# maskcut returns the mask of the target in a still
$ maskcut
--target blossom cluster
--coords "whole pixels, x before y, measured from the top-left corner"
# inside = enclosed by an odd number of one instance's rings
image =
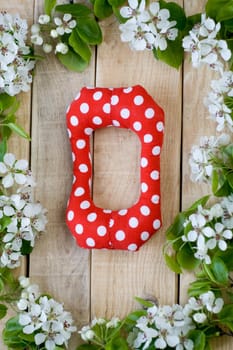
[[[205,103],[208,109],[210,116],[212,120],[216,121],[217,125],[216,129],[219,133],[225,128],[233,132],[232,108],[233,106],[232,102],[233,92],[233,71],[224,71],[221,76],[220,79],[211,81],[211,89],[212,89],[209,93],[207,99],[206,97]],[[231,104],[227,104],[228,101]]]
[[[135,50],[142,50],[149,49],[147,50],[159,49],[163,51],[167,49],[167,40],[171,40],[174,41],[178,35],[178,29],[174,28],[176,24],[176,21],[169,21],[170,13],[168,9],[161,9],[159,2],[151,2],[147,9],[145,0],[140,1],[136,0],[129,0],[128,2],[129,6],[125,6],[121,8],[120,13],[123,18],[127,19],[125,23],[118,25],[121,32],[121,40],[124,42],[128,42],[131,48]]]
[[[3,158],[3,162],[0,162],[0,170],[2,189],[2,193],[0,196],[0,218],[1,240],[0,265],[10,268],[14,268],[20,266],[20,257],[30,252],[33,247],[34,247],[35,239],[40,233],[44,231],[47,222],[46,215],[46,211],[39,202],[34,202],[32,198],[31,187],[35,185],[32,175],[28,168],[28,162],[25,160],[16,160],[15,156],[10,153],[6,153]],[[13,189],[15,185],[20,185],[16,193],[9,193],[10,189]]]
[[[193,145],[190,152],[189,163],[191,172],[190,177],[193,182],[209,182],[211,179],[213,171],[213,167],[212,160],[217,157],[221,158],[221,147],[228,145],[230,140],[230,136],[226,134],[222,134],[219,136],[208,136],[210,137],[205,136],[201,137],[199,145]]]
[[[32,35],[31,36],[31,40],[34,45],[42,46],[45,53],[50,53],[53,49],[53,41],[57,39],[58,41],[55,46],[55,53],[67,54],[68,50],[68,47],[66,43],[62,42],[61,37],[65,34],[70,34],[76,26],[76,20],[72,18],[71,14],[65,13],[62,18],[58,17],[54,17],[53,19],[48,15],[44,14],[40,15],[38,19],[38,23],[32,25],[31,30]],[[44,35],[45,33],[49,33],[49,38]]]
[[[233,195],[223,198],[221,202],[215,204],[207,210],[200,205],[199,205],[196,212],[190,215],[184,224],[185,230],[182,240],[191,244],[195,258],[205,262],[207,264],[211,264],[211,251],[218,249],[221,251],[226,251],[233,236],[232,232],[233,226]]]
[[[201,14],[201,23],[196,23],[190,32],[189,30],[189,34],[183,38],[183,45],[184,51],[191,53],[192,66],[198,67],[202,64],[207,64],[211,69],[222,72],[224,65],[222,63],[228,61],[231,57],[231,52],[228,48],[226,40],[218,40],[216,37],[219,32],[221,28],[220,22],[216,24],[214,20],[210,18],[206,18],[206,14]]]
[[[28,28],[26,20],[21,19],[18,15],[13,16],[5,12],[0,12],[0,93],[6,93],[9,95],[13,96],[17,94],[21,91],[28,91],[30,83],[32,82],[32,77],[31,72],[35,66],[35,61],[28,58],[31,51],[30,47],[26,45],[27,33]]]
[[[104,344],[108,338],[108,332],[112,330],[118,328],[120,324],[120,319],[116,317],[111,318],[113,319],[107,320],[103,318],[95,318],[92,320],[90,325],[83,326],[81,330],[79,331],[81,338],[85,341],[91,341],[99,345],[102,343]],[[102,338],[104,334],[104,339],[102,339]]]
[[[58,344],[58,346],[64,345],[67,347],[68,340],[70,339],[72,333],[76,331],[76,327],[73,324],[72,314],[64,310],[63,305],[59,303],[52,298],[50,298],[46,295],[42,295],[37,284],[30,284],[29,278],[24,277],[20,277],[20,283],[23,288],[20,299],[17,304],[19,315],[19,323],[23,328],[23,334],[33,334],[35,343],[38,346],[43,345],[46,350],[54,350]]]
[[[194,349],[194,343],[189,337],[189,332],[194,329],[196,329],[198,325],[208,324],[214,315],[220,312],[224,303],[222,298],[216,298],[213,292],[209,290],[209,292],[202,294],[197,298],[193,297],[189,299],[187,304],[183,306],[177,304],[160,306],[153,305],[147,309],[147,314],[138,319],[133,330],[128,337],[128,344],[134,349],[140,349],[145,350],[151,346],[157,349],[162,349],[173,348],[177,350],[190,350]]]

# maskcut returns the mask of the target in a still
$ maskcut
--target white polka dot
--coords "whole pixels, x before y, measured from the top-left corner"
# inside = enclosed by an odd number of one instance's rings
[[[102,93],[101,91],[98,91],[94,93],[93,98],[93,99],[97,101],[101,99],[103,94]]]
[[[76,176],[73,176],[73,185],[76,181]]]
[[[147,108],[145,112],[145,117],[149,119],[153,118],[155,114],[155,112],[153,108]]]
[[[129,220],[129,226],[132,228],[136,228],[138,225],[138,219],[135,217],[131,217]]]
[[[104,236],[107,232],[107,231],[106,227],[101,225],[101,227],[100,225],[97,229],[97,234],[100,236]]]
[[[91,135],[93,131],[93,129],[91,128],[86,128],[85,127],[84,132],[86,135]]]
[[[90,222],[92,222],[96,220],[97,216],[97,214],[95,213],[90,213],[89,215],[88,213],[87,220]]]
[[[91,205],[89,201],[85,200],[86,201],[82,201],[80,205],[81,210],[82,209],[86,209],[90,207],[90,205]]]
[[[153,195],[151,198],[152,203],[157,204],[158,204],[160,199],[159,195]]]
[[[116,233],[115,238],[116,236],[116,240],[121,241],[123,241],[125,238],[125,232],[121,230],[118,230]]]
[[[159,172],[155,170],[151,172],[150,177],[154,180],[158,180],[159,178]]]
[[[70,130],[68,129],[67,128],[68,137],[71,138],[72,134]]]
[[[80,106],[80,111],[85,114],[88,113],[89,109],[89,105],[86,103],[82,103]]]
[[[136,131],[140,131],[142,128],[142,124],[139,122],[135,122],[133,123],[133,127]]]
[[[76,188],[76,189],[74,193],[75,196],[77,197],[82,196],[85,192],[84,188],[80,187]]]
[[[79,149],[81,149],[85,148],[86,144],[85,140],[78,140],[76,143],[76,147]]]
[[[131,251],[136,251],[137,249],[137,245],[135,244],[131,244],[128,246],[128,250]]]
[[[70,122],[72,126],[77,126],[79,123],[78,118],[75,116],[71,116],[70,121]]]
[[[83,232],[83,225],[79,224],[78,223],[75,227],[75,232],[78,234],[82,234]]]
[[[149,237],[149,233],[145,231],[141,233],[141,236],[140,236],[143,241],[146,241]]]
[[[143,157],[141,159],[141,167],[145,168],[148,164],[148,162],[147,158]]]
[[[146,183],[142,183],[141,186],[141,190],[143,193],[147,192],[148,188],[148,185]]]
[[[141,206],[140,211],[142,215],[146,216],[150,215],[150,211],[149,207],[145,206]]]
[[[144,102],[144,98],[140,95],[136,96],[135,95],[134,102],[135,105],[140,105]]]
[[[120,126],[120,122],[116,120],[112,120],[112,125],[118,127]]]
[[[156,229],[160,228],[161,224],[160,220],[156,219],[158,220],[154,220],[153,224],[153,228]]]
[[[152,154],[156,156],[157,155],[159,155],[161,150],[160,146],[155,146],[154,148],[153,146],[152,153]]]
[[[113,95],[112,97],[111,95],[111,104],[114,105],[118,104],[119,100],[119,97],[117,95]]]
[[[71,210],[70,210],[67,215],[67,217],[68,221],[72,221],[74,218],[74,212]]]
[[[76,159],[75,155],[72,151],[72,161],[74,162]]]
[[[125,119],[129,118],[130,114],[130,112],[127,108],[123,108],[122,110],[121,108],[120,114],[123,119]]]
[[[72,105],[68,105],[67,110],[66,108],[66,113],[67,115],[70,110],[71,106]]]
[[[86,164],[80,164],[79,167],[80,172],[84,173],[88,172],[88,168]]]
[[[119,211],[118,210],[118,214],[122,216],[126,215],[128,211],[126,210],[128,209],[123,209]]]
[[[113,227],[114,224],[114,220],[112,219],[110,219],[109,224],[110,229],[112,227]]]
[[[156,125],[157,130],[160,132],[161,132],[165,129],[164,128],[163,122],[158,122]]]
[[[144,135],[144,141],[145,143],[149,143],[153,140],[153,136],[151,134],[148,134]]]
[[[104,104],[103,109],[104,112],[108,114],[110,113],[111,109],[111,107],[109,103],[105,103],[107,104]]]
[[[125,93],[129,93],[133,90],[132,87],[127,87],[129,88],[124,88],[123,91]]]
[[[107,209],[103,209],[103,213],[111,213],[112,211],[113,210]]]
[[[89,247],[94,247],[95,246],[95,242],[93,238],[87,238],[86,243]]]
[[[92,119],[93,121],[93,123],[97,125],[101,125],[102,123],[102,119],[100,117],[96,116]]]

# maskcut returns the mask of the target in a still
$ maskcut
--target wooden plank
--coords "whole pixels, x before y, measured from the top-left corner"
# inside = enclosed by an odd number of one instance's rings
[[[0,5],[1,11],[6,11],[12,15],[19,14],[21,18],[26,19],[29,26],[32,22],[33,14],[33,8],[31,0],[13,0],[9,2],[3,1],[5,0],[0,0]],[[27,93],[22,93],[18,95],[18,99],[20,102],[20,106],[17,112],[17,123],[21,125],[28,133],[30,132],[31,102],[31,93],[30,91]],[[29,159],[29,152],[30,146],[29,142],[23,139],[16,135],[12,135],[8,143],[8,151],[15,154],[18,159]],[[15,270],[15,275],[17,276],[25,274],[27,268],[26,264],[26,259],[22,259],[21,266]],[[8,314],[0,323],[0,333],[1,333],[5,323],[10,316],[14,313],[10,310]],[[7,348],[2,344],[2,339],[0,339],[0,348],[4,350]]]
[[[70,148],[66,130],[66,108],[76,95],[83,85],[94,85],[94,58],[85,73],[79,74],[67,71],[52,55],[47,59],[38,64],[33,88],[32,159],[32,167],[37,179],[36,198],[41,201],[48,210],[48,220],[47,233],[41,238],[31,256],[30,263],[30,278],[39,283],[43,291],[51,293],[54,297],[63,302],[66,309],[71,311],[78,326],[89,322],[90,296],[90,269],[89,252],[77,247],[65,224],[65,210],[72,182],[72,165]],[[42,0],[36,1],[35,18],[42,10]],[[74,349],[79,335],[75,335],[68,349]]]
[[[192,183],[189,178],[190,174],[190,170],[188,166],[188,159],[190,150],[193,144],[199,144],[200,137],[206,135],[215,135],[216,133],[215,129],[216,127],[215,123],[208,119],[208,111],[203,102],[204,97],[206,97],[210,89],[210,81],[215,78],[215,73],[210,71],[210,70],[207,66],[197,70],[191,67],[188,58],[185,62],[184,69],[183,120],[183,168],[182,191],[182,205],[183,209],[187,208],[196,200],[202,196],[212,192],[209,185],[200,185]],[[186,0],[184,1],[186,13],[189,15],[204,11],[205,0],[199,1]],[[229,350],[232,349],[233,343],[232,338],[222,337],[212,342],[213,349]],[[187,274],[181,276],[180,298],[183,303],[187,300],[187,289],[188,285],[193,278],[191,274]]]
[[[102,24],[104,35],[104,43],[98,48],[96,85],[108,87],[129,86],[139,84],[143,85],[147,90],[165,110],[166,121],[165,141],[163,146],[161,175],[162,187],[162,200],[163,228],[135,254],[123,251],[93,251],[92,255],[91,296],[91,310],[92,316],[123,316],[137,305],[133,301],[134,296],[146,297],[153,295],[158,298],[160,303],[170,303],[175,301],[177,296],[176,281],[176,276],[167,269],[164,263],[162,255],[162,245],[164,241],[164,233],[179,207],[180,153],[181,93],[181,77],[180,72],[169,68],[165,64],[156,62],[150,52],[132,52],[127,45],[120,42],[118,26],[115,20],[111,18]],[[138,184],[138,170],[135,166],[138,162],[138,144],[135,138],[131,137],[127,142],[127,161],[129,165],[126,175],[114,160],[118,158],[121,151],[123,135],[120,131],[116,132],[111,129],[99,131],[95,138],[94,150],[95,160],[94,183],[98,180],[98,186],[107,187],[105,199],[99,192],[94,191],[94,199],[100,206],[121,207],[129,206],[138,193],[138,185],[134,189],[134,195],[132,195],[132,186],[127,186],[128,179],[133,183]],[[109,149],[105,146],[109,142]],[[111,192],[115,194],[110,196]]]

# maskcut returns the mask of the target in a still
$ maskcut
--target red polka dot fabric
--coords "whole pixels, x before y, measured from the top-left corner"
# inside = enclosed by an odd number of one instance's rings
[[[138,250],[161,226],[160,195],[160,155],[163,138],[164,124],[164,112],[142,86],[123,88],[83,88],[69,107],[67,111],[67,125],[72,151],[74,179],[66,214],[66,222],[78,245],[84,248],[94,249],[118,249],[132,251]],[[141,192],[138,202],[130,208],[114,211],[97,207],[91,197],[92,171],[90,148],[90,137],[95,130],[111,126],[130,129],[137,134],[141,142]]]

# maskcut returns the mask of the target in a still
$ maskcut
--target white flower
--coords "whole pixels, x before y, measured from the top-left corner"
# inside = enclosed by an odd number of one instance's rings
[[[35,34],[39,34],[40,30],[40,28],[39,24],[33,24],[31,27],[31,33],[35,35]]]
[[[205,13],[201,17],[201,22],[199,25],[195,25],[189,33],[189,35],[183,38],[183,46],[184,50],[191,53],[191,57],[192,63],[194,67],[199,67],[203,63],[208,63],[209,67],[220,72],[224,69],[221,60],[226,61],[230,59],[231,55],[231,51],[228,49],[226,41],[222,40],[217,40],[216,36],[220,29],[220,23],[215,24],[214,20],[210,18],[206,18]]]
[[[55,52],[56,53],[66,54],[68,51],[68,46],[64,43],[59,43],[56,45]]]
[[[43,51],[46,53],[50,53],[51,52],[53,48],[51,44],[45,43],[43,45]]]
[[[91,330],[90,326],[83,326],[81,330],[82,331],[79,331],[81,338],[85,341],[89,341],[93,339],[95,335],[94,331],[92,330]]]
[[[151,18],[147,10],[146,12],[145,5],[145,0],[140,1],[140,2],[137,0],[129,0],[128,2],[129,6],[125,6],[120,9],[120,13],[122,17],[127,18],[129,19],[133,17],[137,19],[140,22],[146,22]]]
[[[201,295],[200,294],[200,299],[208,311],[216,314],[220,312],[221,311],[224,304],[224,302],[222,298],[215,298],[215,296],[213,292],[212,291],[208,291],[208,292]]]
[[[106,328],[117,328],[119,326],[120,320],[118,317],[113,317],[111,320],[106,323]]]
[[[50,36],[53,38],[57,38],[58,37],[58,33],[57,33],[56,29],[52,29],[50,32]]]
[[[55,29],[58,35],[62,36],[62,35],[71,33],[72,31],[76,26],[76,20],[72,19],[72,15],[70,14],[64,14],[63,18],[55,17],[54,20],[55,25],[56,23],[57,28]]]
[[[227,197],[224,197],[221,203],[221,205],[223,209],[222,223],[224,224],[226,228],[231,229],[233,228],[233,195],[231,195]]]
[[[194,255],[196,259],[203,260],[206,264],[210,264],[211,263],[211,259],[209,255],[207,254],[208,250],[207,246],[203,246],[203,248],[199,248],[195,253]]]
[[[119,28],[122,33],[121,34],[121,40],[124,42],[129,42],[130,47],[134,50],[141,51],[147,49],[151,50],[153,46],[154,41],[154,37],[150,30],[149,26],[147,24],[143,23],[138,23],[135,17],[130,18],[126,23],[122,24],[119,25]]]
[[[39,23],[43,25],[44,24],[48,24],[50,21],[50,16],[46,14],[41,14],[38,19],[38,23]]]
[[[0,162],[0,174],[3,175],[2,183],[5,188],[8,188],[13,186],[14,182],[21,185],[25,185],[27,183],[28,177],[28,161],[26,160],[16,160],[14,154],[8,153],[6,153],[3,158],[3,162]]]
[[[208,248],[209,249],[213,249],[217,246],[220,250],[224,251],[227,249],[227,245],[226,240],[228,240],[232,239],[232,231],[228,229],[227,228],[226,230],[224,225],[220,223],[216,223],[214,229],[214,234],[212,238],[208,240],[206,244]]]
[[[38,34],[33,34],[31,37],[31,42],[35,45],[41,46],[43,43],[43,38]]]
[[[204,323],[206,321],[207,317],[205,313],[196,313],[193,315],[193,320],[194,318],[195,322],[200,323]]]
[[[0,42],[0,93],[4,92],[12,96],[17,94],[21,91],[27,91],[32,80],[31,72],[35,65],[35,61],[22,57],[30,53],[30,48],[25,43],[27,35],[27,22],[21,19],[18,15],[12,16],[4,12],[0,12],[0,25],[1,29]]]

